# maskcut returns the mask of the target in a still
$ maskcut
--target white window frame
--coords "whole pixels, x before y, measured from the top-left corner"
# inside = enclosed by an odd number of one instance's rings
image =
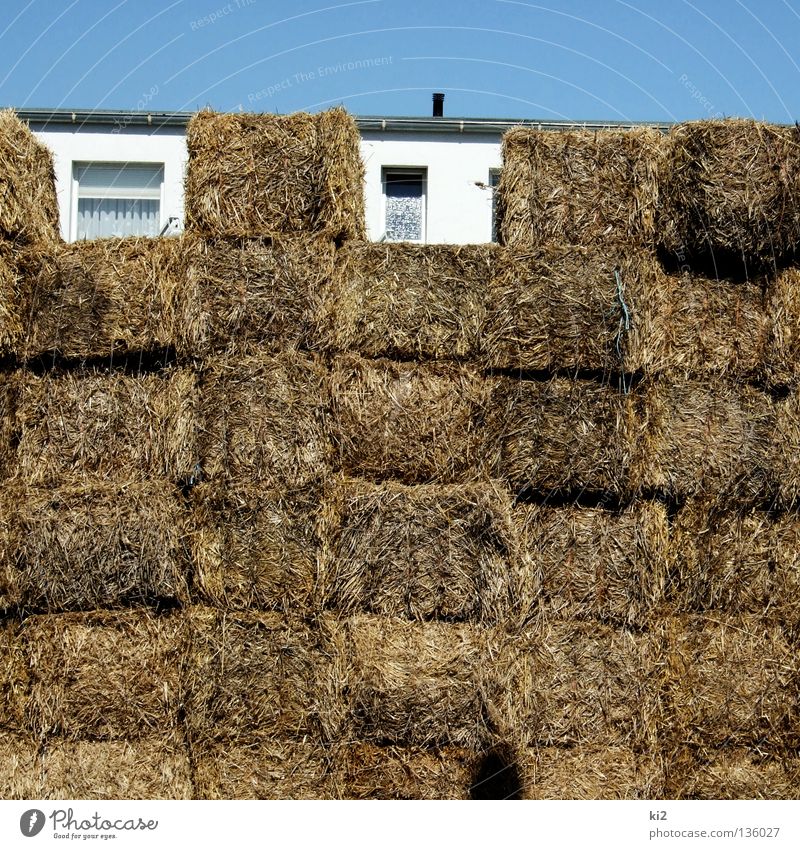
[[[94,160],[72,160],[72,177],[70,215],[69,242],[77,241],[79,199],[83,197],[100,197],[120,199],[139,199],[143,197],[159,201],[159,231],[163,228],[165,221],[164,213],[166,201],[165,184],[165,161],[116,161]],[[82,170],[94,166],[100,166],[118,168],[129,167],[134,168],[139,167],[151,169],[161,169],[161,181],[159,189],[150,193],[135,196],[121,189],[117,195],[111,192],[95,195],[81,194],[79,176]]]
[[[421,184],[421,238],[412,240],[401,240],[419,244],[425,244],[427,240],[427,205],[428,195],[427,186],[428,182],[426,166],[392,166],[384,165],[381,170],[382,228],[385,240],[389,241],[386,235],[387,186],[387,177],[391,175],[412,175],[420,178]]]

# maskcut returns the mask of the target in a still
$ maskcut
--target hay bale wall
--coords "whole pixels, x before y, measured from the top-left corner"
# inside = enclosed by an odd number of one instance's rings
[[[30,359],[49,354],[71,359],[101,358],[113,355],[155,351],[172,347],[187,347],[191,340],[186,340],[192,305],[185,289],[185,239],[128,237],[82,241],[55,247],[30,259],[26,331],[22,354]]]
[[[316,115],[301,113],[285,116],[245,114],[216,114],[210,111],[199,112],[190,122],[187,133],[189,159],[186,183],[186,229],[206,234],[256,237],[283,233],[302,232],[323,234],[331,238],[359,238],[364,234],[363,167],[360,156],[360,138],[354,120],[339,108]]]
[[[664,140],[655,132],[560,133],[513,130],[498,198],[504,247],[365,243],[358,135],[351,119],[337,110],[316,116],[197,116],[190,129],[186,237],[109,240],[59,247],[47,227],[0,231],[0,794],[8,798],[528,798],[797,797],[800,708],[798,345],[792,198],[763,226],[794,177],[793,129],[768,145],[737,124],[714,138],[695,126]],[[693,134],[705,145],[695,163],[680,161]],[[699,244],[701,218],[715,252]],[[0,154],[0,187],[11,183]],[[40,156],[27,133],[30,162]]]
[[[648,128],[631,131],[579,131],[553,132],[520,127],[506,133],[503,140],[503,167],[498,193],[500,212],[499,230],[501,243],[520,250],[567,244],[625,244],[644,247],[653,244],[655,237],[655,219],[659,196],[658,173],[662,140],[659,132]]]
[[[498,484],[477,484],[461,486],[378,484],[344,478],[334,489],[322,510],[321,605],[342,614],[372,613],[418,620],[440,619],[511,625],[526,607],[510,510],[510,494]]]
[[[19,478],[31,485],[57,486],[63,479],[128,480],[164,479],[180,482],[193,476],[198,458],[195,446],[198,398],[195,373],[189,368],[169,368],[156,373],[128,374],[119,371],[98,370],[51,372],[40,375],[22,371],[18,376],[15,424],[19,433],[17,456]]]
[[[483,346],[488,293],[495,250],[493,245],[450,245],[376,244],[352,242],[337,257],[337,271],[333,285],[325,300],[322,317],[327,348],[336,351],[356,351],[366,357],[386,357],[404,359],[475,359]]]
[[[751,120],[729,120],[722,121],[698,121],[674,126],[665,141],[661,182],[658,231],[660,241],[667,250],[709,254],[735,255],[745,260],[773,262],[794,251],[800,241],[800,210],[797,199],[800,182],[800,135],[795,129],[766,124]]]
[[[59,241],[59,219],[52,154],[34,135],[11,109],[0,110],[0,240],[8,240],[17,244],[50,243]]]
[[[333,242],[320,237],[300,235],[256,239],[212,238],[203,239],[187,237],[188,267],[186,273],[187,300],[192,308],[192,353],[230,352],[253,346],[277,352],[283,348],[320,349],[325,339],[317,324],[320,305],[333,276],[335,250]]]

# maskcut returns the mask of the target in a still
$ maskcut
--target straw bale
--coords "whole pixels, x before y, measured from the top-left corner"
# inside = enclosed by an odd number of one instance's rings
[[[469,750],[452,747],[429,749],[419,747],[379,746],[367,743],[354,743],[343,746],[336,755],[341,777],[340,793],[343,798],[362,800],[367,799],[402,800],[469,800],[479,756]]]
[[[507,132],[503,139],[503,166],[498,193],[500,243],[522,250],[564,244],[582,245],[629,244],[642,247],[653,243],[655,235],[655,217],[659,194],[658,175],[662,137],[657,130],[646,128],[621,131],[545,131],[520,126]]]
[[[677,553],[676,573],[670,587],[670,600],[678,612],[698,612],[715,609],[731,613],[754,613],[783,624],[800,624],[800,522],[792,513],[775,517],[761,510],[733,511],[721,510],[691,499],[678,513],[674,531],[674,547]]]
[[[271,739],[249,744],[209,743],[195,752],[197,797],[203,799],[291,800],[336,798],[335,777],[331,769],[330,758],[325,749],[316,744],[277,739]]]
[[[498,624],[510,623],[521,611],[516,544],[510,518],[510,496],[505,489],[495,483],[454,486],[426,485],[411,487],[390,482],[379,484],[345,478],[340,482],[323,507],[321,576],[323,603],[343,615],[365,612],[418,620],[440,619]]]
[[[21,315],[24,293],[20,270],[18,263],[10,245],[0,239],[0,354],[12,353],[16,352],[23,334],[23,328]]]
[[[187,273],[188,288],[197,302],[196,324],[191,333],[195,351],[222,351],[257,345],[262,349],[278,350],[285,347],[316,348],[320,343],[314,319],[324,290],[334,274],[334,242],[317,237],[303,236],[256,239],[193,239]]]
[[[578,746],[569,748],[549,747],[526,749],[520,758],[523,762],[525,779],[523,798],[531,800],[601,800],[650,799],[663,797],[663,771],[655,757],[636,753],[633,749],[623,746],[609,746],[601,743],[593,746]]]
[[[648,501],[631,503],[620,512],[599,507],[521,505],[514,507],[514,519],[519,529],[522,561],[532,582],[540,588],[538,603],[542,614],[549,618],[566,619],[595,619],[614,624],[645,624],[663,601],[671,559],[670,532],[666,508],[660,504]]]
[[[667,786],[662,798],[722,800],[749,800],[756,799],[795,800],[800,799],[800,763],[797,758],[777,758],[744,749],[736,748],[711,752],[704,756],[685,750],[672,754],[669,760]]]
[[[800,268],[788,268],[779,272],[770,283],[767,292],[768,339],[765,355],[765,366],[768,380],[773,384],[784,384],[797,385],[800,381]]]
[[[29,683],[25,658],[15,625],[0,621],[0,734],[8,730],[19,730],[23,726],[25,709],[29,692]]]
[[[777,482],[779,498],[787,506],[796,505],[800,498],[800,387],[793,387],[787,396],[776,403],[776,426],[774,434],[773,457],[773,471]]]
[[[16,115],[12,109],[0,110],[0,239],[7,239],[20,243],[52,242],[60,240],[58,205],[55,186],[55,175],[52,154]]]
[[[184,701],[180,676],[187,649],[185,619],[178,613],[157,616],[147,611],[72,613],[29,617],[23,625],[22,638],[31,675],[31,704],[29,713],[32,731],[40,735],[58,735],[66,739],[133,740],[158,734],[161,738],[179,741],[178,712]]]
[[[638,749],[652,743],[660,714],[659,643],[648,634],[616,629],[596,622],[563,622],[544,620],[510,643],[494,661],[495,674],[505,682],[499,696],[507,701],[498,704],[498,712],[508,724],[510,737],[527,746],[585,746],[589,747],[622,746]]]
[[[207,110],[197,113],[190,122],[187,133],[189,159],[186,183],[186,228],[212,235],[257,236],[295,232],[318,233],[334,238],[364,238],[363,166],[360,155],[360,137],[354,121],[342,108],[316,115],[297,113],[286,116],[266,114],[217,114]]]
[[[348,651],[347,688],[354,735],[365,741],[410,746],[452,746],[479,749],[492,742],[492,731],[487,723],[488,702],[485,676],[489,674],[484,632],[474,626],[436,622],[411,622],[402,619],[358,614],[344,623]]]
[[[20,433],[18,454],[20,477],[31,485],[57,486],[66,478],[89,477],[96,481],[165,478],[180,482],[194,474],[197,457],[195,451],[198,394],[194,372],[184,368],[169,368],[159,373],[141,374],[94,370],[38,374],[24,373],[20,376],[17,422]]]
[[[205,361],[202,391],[205,428],[201,438],[201,453],[204,472],[211,478],[235,484],[261,485],[277,489],[299,489],[323,478],[328,473],[333,454],[326,418],[328,410],[328,373],[321,359],[289,350],[276,355],[258,353],[213,357]]]
[[[6,372],[0,371],[0,481],[15,475],[17,468],[17,456],[15,438],[15,415],[17,395],[17,379],[13,372]]]
[[[775,423],[774,405],[769,396],[750,386],[708,377],[704,379],[654,381],[642,390],[643,414],[640,420],[641,431],[634,441],[635,450],[632,477],[636,486],[645,490],[662,490],[673,496],[696,496],[720,502],[735,501],[741,506],[762,500],[771,494],[773,473],[771,465]]]
[[[484,478],[490,471],[495,459],[485,422],[492,390],[496,382],[482,377],[476,369],[452,363],[398,363],[385,360],[371,361],[354,356],[341,356],[334,361],[332,379],[333,432],[343,470],[352,474],[377,479],[396,478],[406,483],[451,483]]]
[[[250,611],[225,611],[197,607],[191,609],[192,641],[187,677],[187,721],[192,741],[198,744],[227,741],[236,746],[281,740],[304,742],[337,739],[345,707],[340,690],[342,655],[336,631],[317,622],[310,624],[299,619],[276,613],[258,613]]]
[[[500,473],[515,490],[529,489],[545,492],[583,489],[623,494],[627,490],[631,450],[631,437],[634,408],[632,398],[610,385],[587,379],[552,378],[545,381],[518,380],[507,378],[500,380],[492,404],[492,431],[502,436]]]
[[[493,260],[497,247],[493,245],[457,245],[373,244],[356,242],[348,245],[337,258],[337,269],[333,286],[324,301],[323,320],[327,347],[337,351],[355,351],[368,357],[457,359],[475,357],[480,347]]]
[[[702,752],[723,747],[753,746],[764,752],[782,754],[796,749],[800,741],[800,673],[795,650],[781,627],[758,615],[729,616],[716,614],[674,616],[665,621],[667,671],[664,700],[666,720],[665,730],[675,746],[692,745]]]
[[[52,489],[14,487],[0,496],[3,512],[10,517],[9,573],[9,598],[19,607],[50,612],[145,605],[187,600],[189,564],[183,541],[187,517],[179,493],[161,483],[88,485],[80,481]]]
[[[650,356],[641,358],[644,371],[675,376],[715,374],[760,378],[763,372],[769,338],[769,322],[765,296],[766,281],[758,278],[742,281],[707,277],[685,272],[679,275],[662,275],[660,282],[663,287],[658,304],[649,310]]]
[[[316,577],[318,544],[315,525],[319,504],[318,493],[311,491],[297,495],[250,485],[228,490],[216,485],[202,484],[192,492],[194,508],[192,542],[195,587],[199,597],[205,603],[222,608],[294,611],[311,611]]]
[[[193,792],[189,759],[186,750],[172,741],[153,736],[133,741],[50,741],[42,759],[43,783],[42,792],[36,797],[57,800],[86,799],[192,799]]]
[[[487,363],[493,367],[526,369],[570,369],[634,371],[661,359],[659,327],[665,290],[665,276],[654,256],[650,252],[558,244],[530,252],[503,251],[498,254],[488,310],[489,315],[483,346]]]
[[[15,800],[42,799],[44,790],[41,773],[41,764],[37,742],[29,737],[10,733],[0,730],[0,799],[7,801]]]
[[[56,353],[66,358],[89,358],[151,351],[184,345],[186,311],[188,307],[185,285],[185,242],[178,238],[127,237],[82,241],[55,247],[39,254],[37,263],[33,267],[26,324],[25,357],[33,358],[48,353]]]
[[[748,119],[728,119],[691,122],[674,126],[665,140],[658,228],[661,242],[667,250],[705,254],[721,252],[749,259],[772,260],[794,250],[800,238],[800,212],[796,199],[800,183],[800,137],[795,129],[766,124]]]

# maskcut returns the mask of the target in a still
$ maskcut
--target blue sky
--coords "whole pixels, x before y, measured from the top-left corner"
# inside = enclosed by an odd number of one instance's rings
[[[340,102],[355,114],[428,115],[432,90],[446,92],[445,113],[450,116],[665,121],[736,115],[788,123],[800,118],[800,0],[437,0],[290,0],[4,0],[0,31],[0,104],[23,107],[171,110],[192,110],[205,106],[227,111],[290,112],[303,109],[315,111]]]

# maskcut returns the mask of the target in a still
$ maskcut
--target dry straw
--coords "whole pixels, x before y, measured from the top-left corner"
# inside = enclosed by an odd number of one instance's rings
[[[367,743],[354,743],[340,747],[336,757],[338,770],[340,798],[353,799],[430,800],[444,799],[463,800],[470,798],[470,791],[477,772],[479,757],[475,752],[455,747],[433,748],[390,746],[379,746]]]
[[[771,282],[767,292],[768,339],[765,356],[765,366],[768,379],[773,384],[797,384],[800,380],[800,268],[788,268],[779,272]]]
[[[18,349],[23,332],[21,313],[24,294],[19,264],[10,245],[0,239],[0,354],[13,353]]]
[[[561,243],[528,252],[506,250],[498,254],[489,303],[487,327],[482,346],[486,362],[495,368],[634,371],[662,358],[657,322],[659,304],[663,298],[664,276],[659,264],[648,251],[600,247],[565,246]]]
[[[755,799],[792,800],[800,799],[800,761],[796,758],[780,758],[741,748],[727,748],[702,754],[686,749],[670,754],[668,761],[667,782],[662,798],[724,800],[751,800]]]
[[[505,649],[497,661],[496,672],[504,681],[503,694],[508,701],[503,707],[513,738],[528,746],[584,746],[588,747],[623,746],[639,750],[654,743],[660,715],[659,645],[649,634],[616,629],[593,622],[558,622],[545,620]]]
[[[694,496],[741,505],[761,501],[770,495],[772,474],[771,466],[775,424],[774,406],[769,396],[753,387],[709,377],[704,379],[654,381],[642,390],[641,430],[635,442],[636,454],[633,467],[634,484],[644,490],[662,490],[673,496]]]
[[[524,779],[523,798],[533,800],[610,800],[663,798],[663,770],[655,757],[638,753],[628,747],[599,744],[592,746],[578,746],[566,748],[552,747],[531,748],[522,751],[520,758]]]
[[[205,110],[195,115],[190,122],[187,133],[189,160],[186,184],[186,228],[210,235],[255,236],[304,232],[323,234],[331,238],[358,238],[364,235],[363,167],[360,155],[360,137],[354,121],[343,109],[338,108],[315,115],[301,113],[285,116],[262,114],[218,114]]]
[[[431,245],[350,243],[337,257],[337,269],[333,285],[325,300],[322,319],[328,348],[339,351],[355,351],[369,357],[460,359],[477,356],[481,342],[495,245]]]
[[[772,461],[780,499],[787,506],[795,505],[800,497],[800,387],[793,387],[787,396],[775,404],[777,422],[774,436]]]
[[[777,517],[760,510],[721,510],[691,499],[679,512],[675,523],[674,548],[677,553],[674,578],[671,584],[670,599],[676,610],[687,613],[717,610],[735,614],[752,613],[785,625],[800,623],[800,522],[791,512]]]
[[[451,363],[400,363],[383,360],[371,361],[352,355],[339,357],[334,362],[332,375],[333,433],[343,470],[354,475],[380,479],[395,478],[407,483],[439,482],[449,483],[484,477],[496,459],[486,421],[494,381],[486,379],[474,368]]]
[[[520,127],[507,132],[503,138],[503,167],[498,193],[500,239],[503,244],[522,250],[567,244],[589,246],[616,244],[643,247],[653,243],[655,235],[655,216],[659,197],[658,174],[662,137],[658,131],[651,129],[553,132]]]
[[[59,241],[59,219],[52,154],[17,116],[12,110],[0,110],[0,239],[6,239],[22,244]]]
[[[553,378],[544,381],[503,378],[493,396],[490,430],[502,444],[500,472],[515,490],[530,489],[542,492],[588,490],[621,494],[627,491],[634,417],[633,396],[625,394],[613,386],[586,379]]]
[[[174,741],[154,736],[132,741],[66,741],[54,740],[48,743],[41,759],[42,790],[32,798],[65,799],[126,799],[193,799],[192,775],[188,755],[184,747]]]
[[[596,619],[609,623],[646,625],[662,604],[670,565],[671,546],[669,524],[665,507],[655,502],[634,502],[620,512],[599,508],[574,506],[520,505],[514,508],[514,520],[519,528],[522,561],[529,584],[541,588],[535,598],[538,612],[547,618],[570,619]]]
[[[227,490],[219,485],[203,484],[192,491],[193,521],[191,543],[195,572],[195,585],[199,598],[206,603],[222,608],[274,610],[306,612],[312,610],[316,573],[318,545],[315,527],[320,498],[315,491],[293,494],[252,485]]]
[[[0,372],[0,479],[11,477],[17,472],[17,459],[15,425],[15,416],[18,382],[13,372]]]
[[[341,615],[366,612],[418,620],[440,619],[510,625],[523,609],[519,582],[517,548],[510,517],[510,498],[507,490],[495,483],[454,486],[424,485],[411,487],[389,482],[377,484],[347,478],[337,483],[322,509],[322,544],[321,578],[323,606],[334,609]]]
[[[303,488],[323,478],[329,471],[333,456],[328,424],[328,372],[321,360],[313,356],[290,351],[274,355],[260,352],[247,354],[212,357],[205,361],[201,385],[204,426],[200,447],[204,473],[215,480],[225,481],[233,485],[257,485],[287,491]]]
[[[666,619],[662,626],[666,636],[665,725],[662,746],[693,746],[702,754],[721,748],[754,747],[762,752],[783,755],[796,751],[800,738],[800,677],[796,652],[782,628],[759,615],[734,616],[714,613],[705,615],[681,616]]]
[[[648,331],[655,344],[650,343],[649,355],[641,359],[645,372],[669,374],[678,380],[690,375],[698,376],[710,374],[740,378],[758,378],[762,376],[765,359],[768,355],[769,321],[765,297],[766,280],[756,278],[746,281],[709,278],[687,272],[673,276],[661,275],[661,291],[652,293]]]
[[[316,743],[277,739],[268,739],[248,744],[227,742],[206,744],[194,748],[195,778],[197,797],[203,799],[293,800],[312,799],[332,799],[337,797],[337,787],[328,752]]]
[[[455,746],[479,750],[492,743],[493,732],[488,723],[489,704],[486,677],[494,672],[489,669],[485,632],[475,626],[435,622],[418,623],[391,617],[358,615],[342,623],[348,652],[347,687],[353,734],[365,741],[410,746]]]
[[[188,559],[182,539],[188,518],[178,493],[161,483],[88,485],[79,480],[51,490],[12,486],[0,496],[4,516],[9,524],[9,545],[5,556],[9,578],[6,594],[0,591],[0,599],[24,609],[36,609],[50,612],[145,605],[187,600]]]
[[[747,119],[693,121],[675,126],[666,138],[661,183],[661,204],[659,212],[659,239],[666,249],[685,253],[687,249],[702,254],[720,252],[745,258],[772,261],[794,250],[800,238],[800,210],[796,200],[800,179],[800,135],[795,129],[766,124]]]
[[[0,798],[7,801],[18,800],[41,799],[46,791],[43,785],[41,774],[41,762],[38,744],[31,737],[15,734],[0,730]]]
[[[31,677],[31,700],[28,717],[32,731],[40,736],[53,735],[76,740],[134,740],[155,735],[179,742],[178,712],[183,704],[180,673],[187,651],[185,621],[180,613],[158,616],[146,611],[74,613],[28,617],[23,625],[22,639]]]
[[[183,368],[169,368],[159,373],[141,374],[94,370],[45,373],[39,376],[23,372],[19,375],[16,423],[19,433],[18,465],[21,478],[31,485],[58,486],[65,478],[115,482],[161,478],[181,481],[195,474],[198,393],[194,371]]]
[[[243,349],[249,345],[257,345],[262,349],[278,350],[284,347],[317,349],[321,344],[315,320],[323,294],[333,275],[335,247],[332,241],[317,237],[303,235],[258,239],[188,238],[189,252],[187,288],[194,300],[195,313],[189,322],[194,353]]]
[[[183,239],[129,237],[82,241],[42,251],[28,261],[30,279],[24,355],[30,358],[53,352],[67,358],[107,357],[117,353],[128,354],[186,345],[184,338],[190,330],[184,325],[189,306],[185,289],[185,244]]]
[[[321,742],[338,738],[344,713],[341,691],[341,647],[329,629],[277,613],[238,612],[196,607],[191,609],[191,649],[186,674],[187,702],[187,722],[192,741],[199,745],[217,742],[239,746],[265,742]]]
[[[0,625],[0,734],[18,730],[22,727],[27,699],[29,682],[24,654],[19,640],[16,626],[2,621]]]

